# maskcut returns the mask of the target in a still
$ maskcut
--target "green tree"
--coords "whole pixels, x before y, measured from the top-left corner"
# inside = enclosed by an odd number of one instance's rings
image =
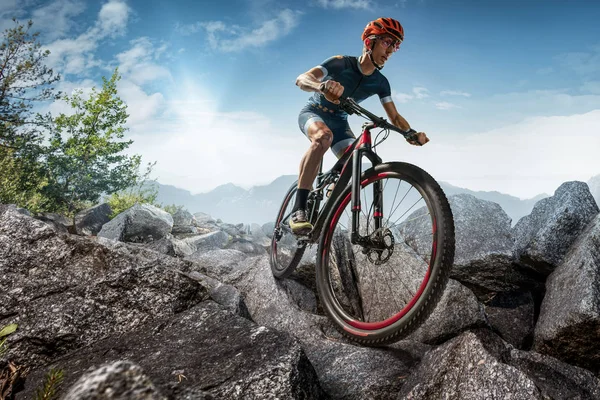
[[[118,71],[116,69],[110,79],[103,78],[102,90],[98,91],[94,87],[88,99],[84,99],[82,91],[76,91],[73,95],[64,97],[74,111],[72,115],[62,114],[52,120],[50,127],[51,138],[47,156],[48,184],[44,189],[45,194],[52,199],[56,211],[73,213],[98,200],[101,194],[111,194],[136,185],[141,178],[139,171],[141,160],[140,155],[128,155],[123,152],[132,144],[132,140],[122,140],[127,129],[125,125],[128,117],[126,104],[117,95]]]
[[[31,33],[32,20],[24,26],[14,19],[15,27],[5,30],[0,45],[0,203],[15,203],[33,210],[43,207],[43,200],[39,196],[39,190],[44,184],[41,143],[43,136],[36,123],[36,119],[32,109],[35,103],[55,99],[61,94],[54,92],[53,84],[61,78],[45,65],[45,60],[49,54],[48,50],[43,51],[38,40],[39,33]]]
[[[60,75],[54,75],[53,70],[45,66],[45,60],[50,54],[49,50],[42,50],[38,40],[39,32],[29,33],[34,22],[30,21],[25,26],[13,19],[16,26],[5,30],[0,45],[0,145],[19,149],[23,146],[40,137],[40,131],[23,127],[28,123],[32,123],[32,106],[37,102],[57,99],[61,93],[55,93],[53,85],[60,79]]]

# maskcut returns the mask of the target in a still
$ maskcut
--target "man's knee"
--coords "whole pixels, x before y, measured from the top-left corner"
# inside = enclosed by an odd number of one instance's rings
[[[312,146],[316,149],[320,150],[324,152],[330,147],[333,139],[333,133],[328,129],[318,129],[318,131],[314,134],[312,142]]]

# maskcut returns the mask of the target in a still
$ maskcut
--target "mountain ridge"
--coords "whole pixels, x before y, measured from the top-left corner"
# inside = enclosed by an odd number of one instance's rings
[[[227,183],[219,186],[209,192],[194,194],[187,190],[171,185],[154,182],[158,189],[157,202],[166,205],[172,204],[183,207],[193,213],[202,212],[224,221],[251,223],[264,223],[273,221],[286,192],[297,179],[297,175],[281,175],[268,184],[264,185],[258,185],[245,189],[232,183]],[[529,214],[536,202],[551,195],[543,193],[528,199],[523,199],[497,191],[477,191],[460,187],[441,181],[440,185],[447,196],[466,193],[481,199],[498,203],[511,219],[513,225],[521,218]],[[600,175],[595,175],[587,183],[596,202],[600,205]]]

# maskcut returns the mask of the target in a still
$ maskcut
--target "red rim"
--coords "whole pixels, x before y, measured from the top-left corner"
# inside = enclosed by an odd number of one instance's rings
[[[437,225],[434,217],[433,222],[432,231],[433,235],[432,254],[428,265],[427,272],[417,291],[411,300],[402,310],[390,317],[382,321],[376,322],[364,322],[353,319],[343,319],[347,324],[355,328],[369,331],[381,329],[389,326],[397,322],[411,310],[421,297],[429,282],[431,270],[431,262],[436,259],[437,243],[436,237]],[[325,263],[325,259],[329,252],[328,250],[330,239],[330,235],[338,221],[341,214],[347,205],[351,196],[350,192],[344,199],[342,203],[336,212],[332,220],[326,236],[324,250],[322,256],[322,262]],[[379,179],[387,177],[391,173],[380,173],[361,182],[361,188]],[[366,334],[355,331],[347,327],[344,327],[345,330],[355,335],[363,336]]]

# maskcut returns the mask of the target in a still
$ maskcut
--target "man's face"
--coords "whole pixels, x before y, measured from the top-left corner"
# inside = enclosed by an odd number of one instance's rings
[[[399,43],[394,37],[387,35],[377,38],[373,51],[372,55],[375,62],[379,65],[383,66],[390,56],[394,52],[399,48]]]

